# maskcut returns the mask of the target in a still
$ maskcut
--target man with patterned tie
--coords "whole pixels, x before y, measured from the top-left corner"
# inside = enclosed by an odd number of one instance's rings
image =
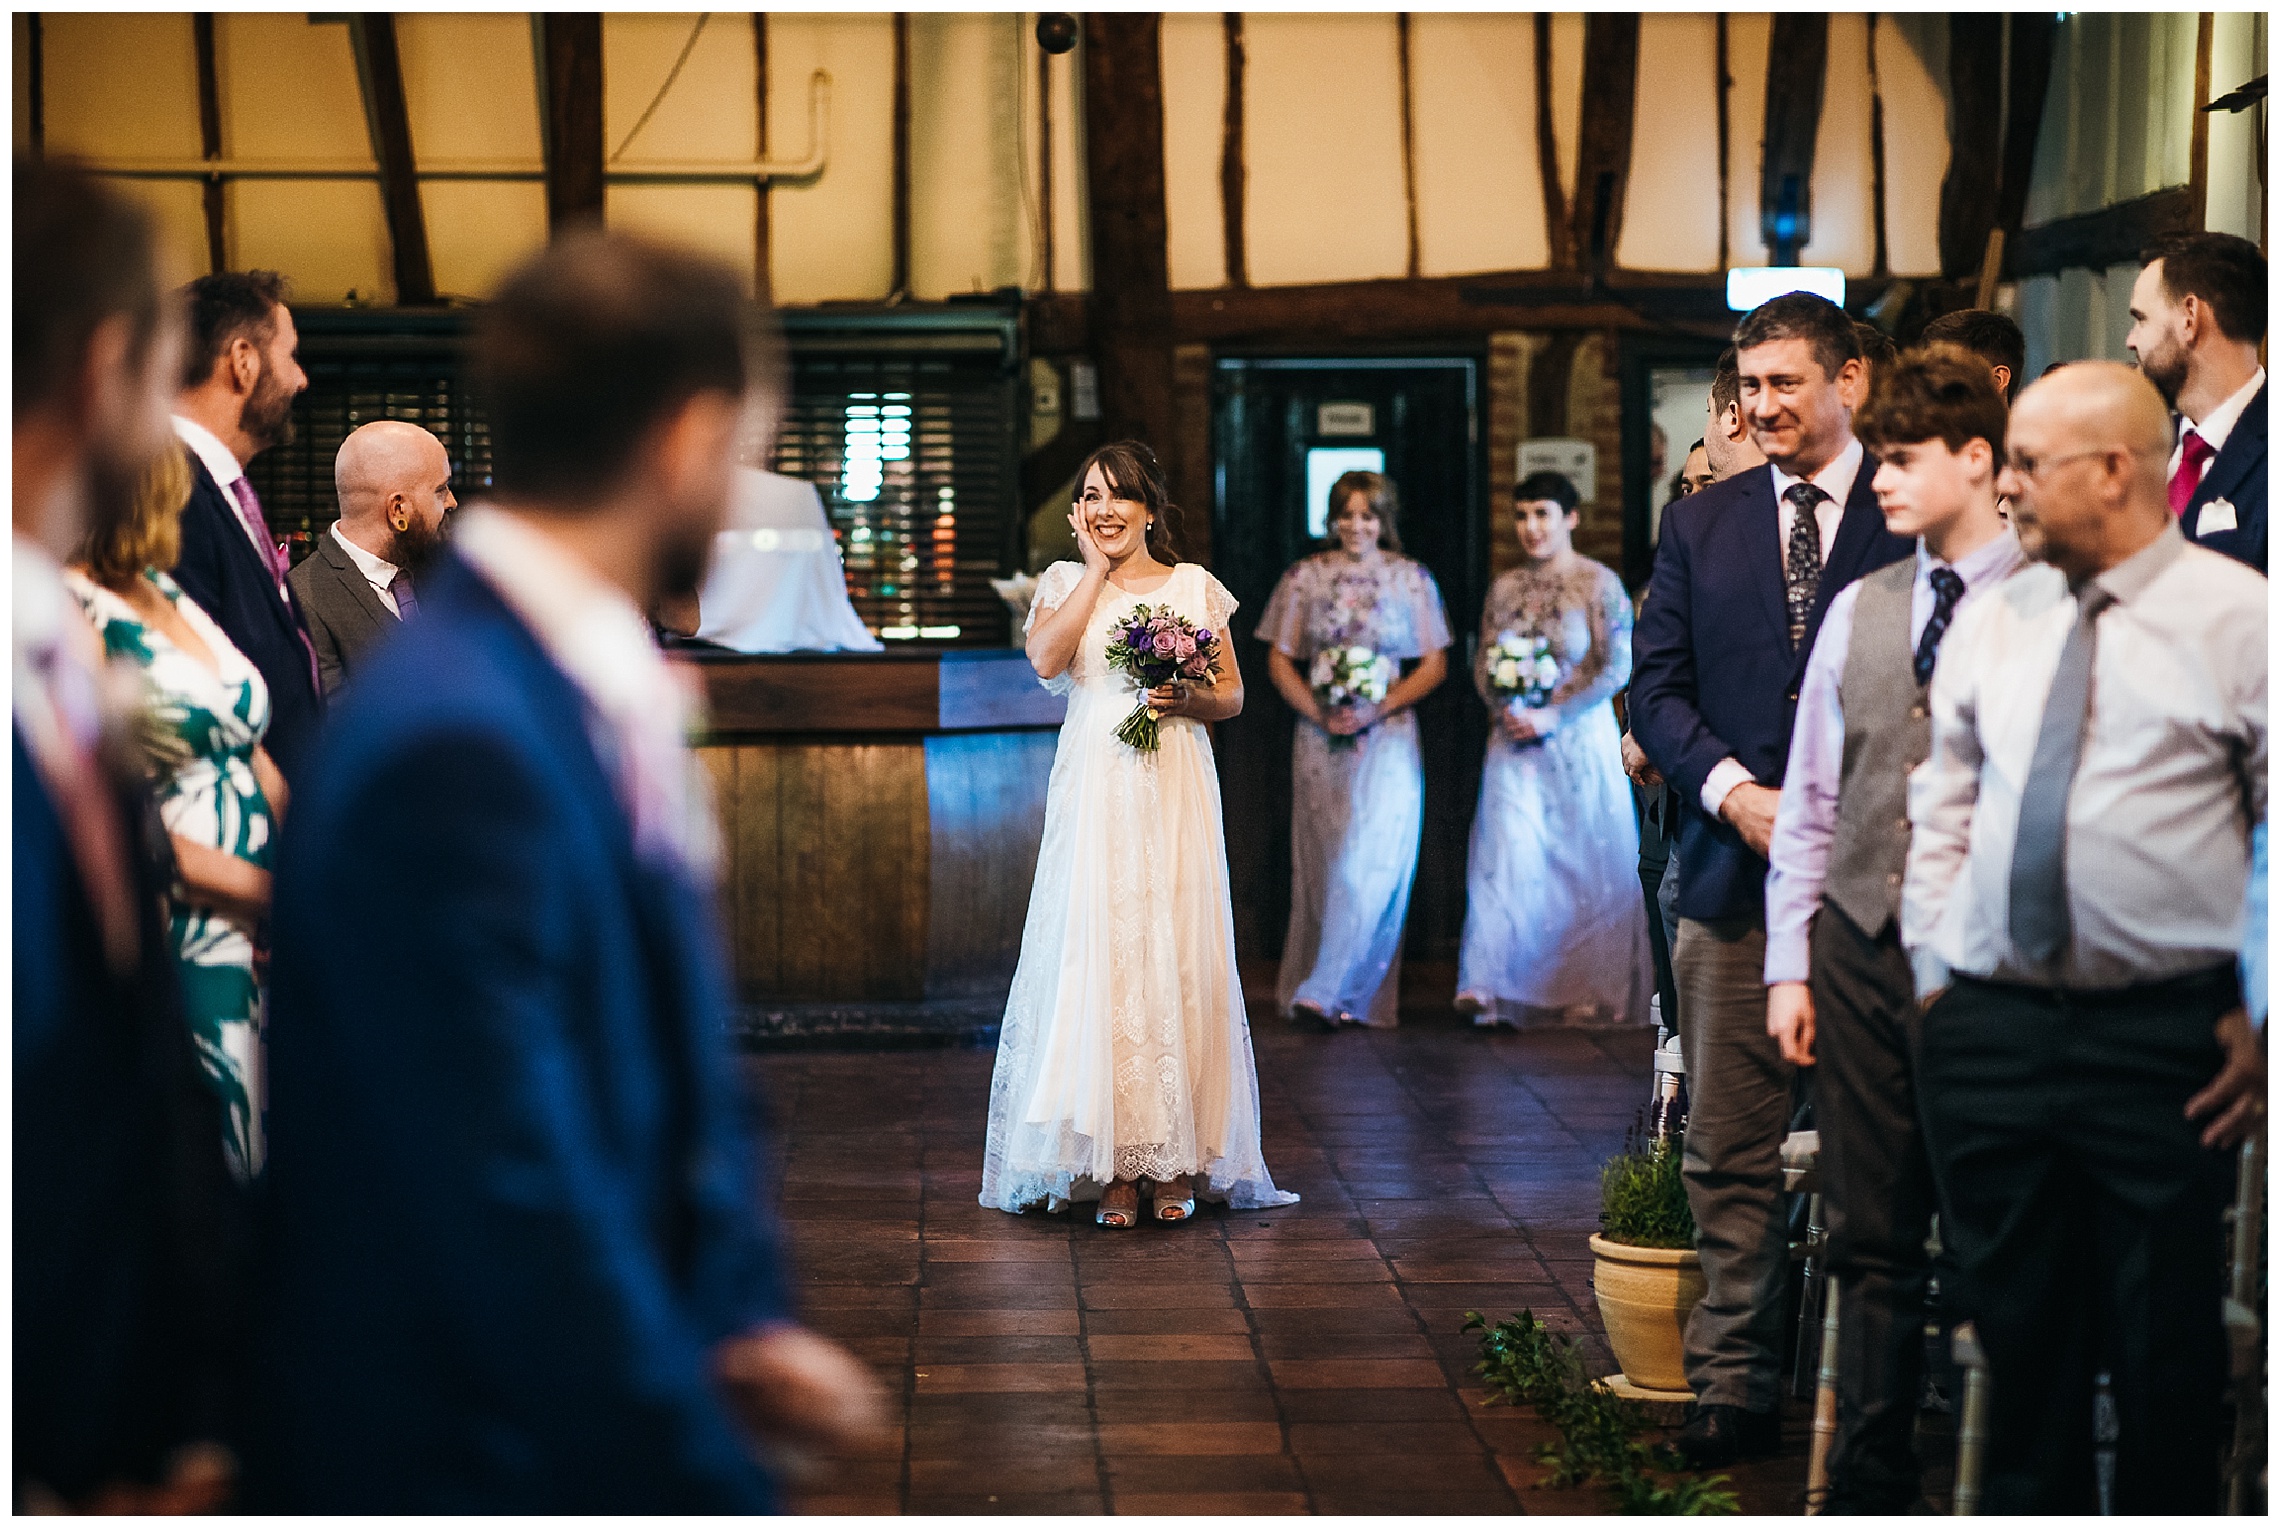
[[[2266,581],[2237,562],[2185,541],[2167,507],[2168,418],[2148,380],[2115,363],[2081,362],[2030,386],[2012,414],[2004,489],[2023,550],[2036,561],[1957,617],[1931,683],[1932,752],[1909,786],[1912,836],[1900,921],[1922,999],[1919,1092],[1946,1245],[1960,1262],[1993,1382],[1982,1512],[2089,1513],[2098,1501],[2091,1423],[2094,1374],[2109,1368],[2120,1427],[2111,1506],[2117,1514],[2216,1512],[2226,1371],[2224,1213],[2233,1193],[2235,1147],[2265,1106],[2263,1035],[2242,1012],[2237,962],[2252,829],[2265,818],[2267,785]]]
[[[1832,1276],[1844,1335],[1827,1513],[1906,1513],[1920,1496],[1913,1434],[1920,1384],[1933,1184],[1917,1120],[1914,1075],[1915,990],[1897,923],[1907,848],[1907,780],[1931,746],[1926,690],[1954,616],[2011,575],[2023,557],[1996,504],[2006,429],[2005,403],[1983,359],[1955,345],[1935,345],[1903,355],[1881,374],[1875,396],[1856,418],[1856,432],[1881,458],[1872,482],[1889,531],[1917,538],[1917,555],[1862,577],[1832,600],[1807,665],[1778,808],[1766,889],[1768,1028],[1789,1063],[1816,1068],[1814,1099]]]
[[[1679,921],[1672,955],[1691,1104],[1683,1167],[1707,1289],[1686,1330],[1687,1371],[1697,1404],[1676,1444],[1694,1465],[1712,1467],[1778,1446],[1778,1399],[1789,1257],[1780,1150],[1791,1116],[1796,1070],[1766,1031],[1764,878],[1801,677],[1824,612],[1842,586],[1911,552],[1911,544],[1887,531],[1870,485],[1878,466],[1852,435],[1851,414],[1863,403],[1864,369],[1852,320],[1827,300],[1801,291],[1773,299],[1746,317],[1736,332],[1742,414],[1767,462],[1674,503],[1666,510],[1649,594],[1638,623],[1630,715],[1637,740],[1678,797]]]
[[[2168,504],[2186,539],[2236,558],[2262,572],[2268,569],[2267,447],[2269,387],[2258,353],[2266,333],[2268,262],[2257,246],[2235,235],[2203,232],[2168,236],[2145,249],[2131,297],[2128,347],[2182,424],[2168,463]]]
[[[301,608],[317,655],[321,683],[328,701],[347,683],[375,643],[418,614],[417,582],[429,571],[444,546],[444,517],[457,506],[450,484],[451,466],[443,442],[423,427],[396,419],[368,422],[347,436],[336,457],[334,472],[340,516],[288,579]]]
[[[292,404],[308,382],[296,358],[297,335],[280,276],[273,272],[223,272],[199,278],[184,290],[190,329],[182,387],[175,404],[174,427],[189,453],[194,489],[181,521],[182,551],[173,577],[260,671],[268,687],[272,711],[265,745],[290,786],[295,784],[323,714],[315,653],[288,580],[288,560],[265,520],[244,464],[293,437]]]

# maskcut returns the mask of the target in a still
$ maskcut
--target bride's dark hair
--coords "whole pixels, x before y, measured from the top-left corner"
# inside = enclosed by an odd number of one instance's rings
[[[1169,565],[1180,561],[1177,545],[1177,506],[1170,501],[1160,462],[1151,447],[1136,439],[1126,439],[1103,445],[1091,453],[1077,469],[1075,491],[1079,499],[1092,468],[1099,467],[1114,497],[1143,505],[1151,517],[1144,536],[1147,549],[1157,560]]]

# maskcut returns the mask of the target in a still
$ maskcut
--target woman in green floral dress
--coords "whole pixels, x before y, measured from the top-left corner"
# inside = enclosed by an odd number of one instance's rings
[[[269,696],[259,672],[166,573],[179,555],[179,521],[190,488],[186,465],[176,451],[143,484],[134,513],[119,527],[93,534],[65,578],[101,636],[115,674],[134,687],[133,705],[159,808],[177,863],[170,924],[186,1012],[207,1076],[226,1104],[226,1149],[233,1171],[244,1181],[258,1173],[263,1159],[261,926],[268,912],[272,847],[284,798],[283,781],[259,744],[269,720]]]

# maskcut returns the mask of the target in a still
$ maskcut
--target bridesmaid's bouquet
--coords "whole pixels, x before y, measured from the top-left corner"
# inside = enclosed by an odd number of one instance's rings
[[[1546,703],[1559,680],[1559,667],[1547,639],[1539,635],[1507,631],[1500,635],[1489,653],[1488,674],[1490,689],[1508,706],[1537,709]]]
[[[1360,645],[1331,645],[1317,651],[1310,670],[1310,686],[1324,709],[1339,709],[1358,702],[1382,703],[1397,673],[1394,661]],[[1328,742],[1333,749],[1354,749],[1359,741],[1355,735],[1331,735]]]
[[[1118,726],[1115,737],[1141,752],[1155,752],[1160,745],[1160,725],[1145,693],[1176,679],[1209,688],[1216,683],[1220,638],[1210,627],[1198,627],[1167,606],[1155,607],[1143,604],[1136,607],[1112,628],[1106,656],[1110,667],[1131,677],[1143,694],[1133,712]]]

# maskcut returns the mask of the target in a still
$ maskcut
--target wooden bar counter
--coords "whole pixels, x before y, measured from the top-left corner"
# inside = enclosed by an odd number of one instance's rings
[[[747,1040],[974,1033],[996,1022],[1015,968],[1042,831],[1046,792],[1065,702],[1042,687],[1019,649],[975,649],[866,655],[680,655],[704,678],[709,728],[697,751],[714,775],[724,846],[723,899]]]

